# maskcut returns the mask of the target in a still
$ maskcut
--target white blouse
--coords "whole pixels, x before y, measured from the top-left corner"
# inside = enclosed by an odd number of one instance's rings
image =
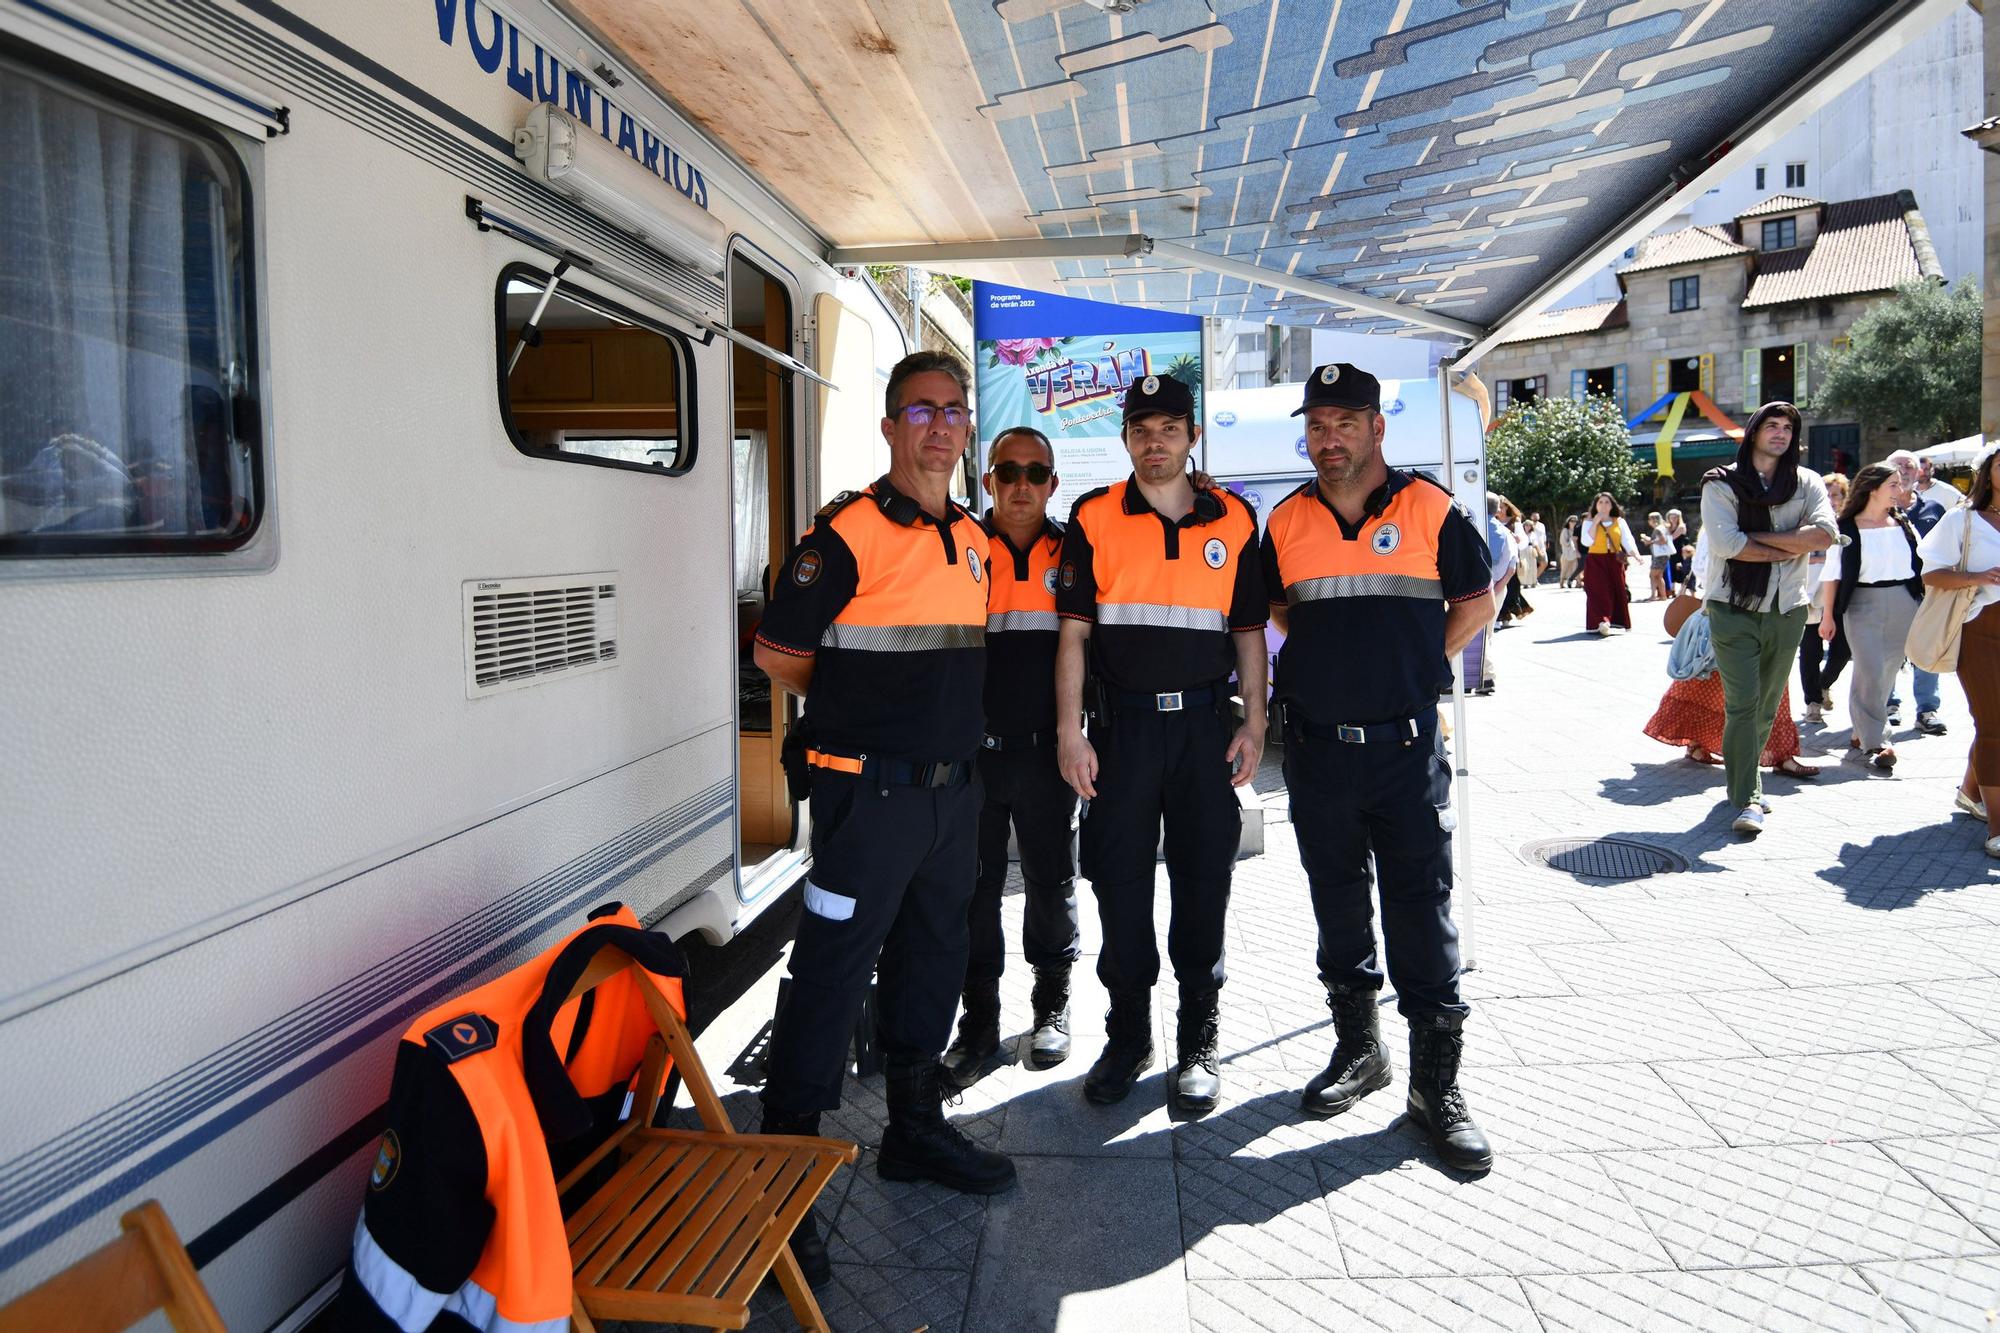
[[[1980,572],[2000,566],[2000,535],[1991,524],[1975,516],[1969,506],[1962,505],[1947,513],[1919,542],[1918,551],[1926,572],[1956,569],[1964,544],[1967,522],[1972,524],[1972,540],[1965,568],[1971,572]],[[1970,620],[2000,599],[2000,586],[1980,585],[1970,600],[1965,620]]]
[[[1906,581],[1915,575],[1908,540],[1900,525],[1892,524],[1883,528],[1859,528],[1861,555],[1858,581],[1862,584]],[[1821,581],[1828,584],[1839,583],[1844,564],[1839,547],[1828,550],[1822,567]]]

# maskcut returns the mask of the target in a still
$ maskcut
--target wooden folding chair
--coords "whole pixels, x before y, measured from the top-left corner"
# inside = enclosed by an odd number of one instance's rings
[[[58,1329],[80,1333],[111,1333],[129,1328],[156,1310],[163,1310],[176,1333],[226,1333],[224,1324],[201,1283],[195,1267],[158,1202],[148,1200],[122,1216],[122,1236],[0,1308],[0,1333],[43,1333]]]
[[[574,1323],[582,1333],[594,1333],[593,1318],[689,1323],[716,1328],[744,1328],[751,1295],[773,1269],[800,1326],[824,1332],[829,1327],[788,1246],[790,1236],[839,1167],[857,1159],[856,1144],[815,1137],[736,1134],[680,1017],[652,985],[641,983],[640,990],[660,1034],[649,1045],[632,1114],[623,1125],[558,1184],[563,1193],[616,1151],[623,1163],[565,1223],[575,1277]],[[688,1089],[704,1129],[697,1131],[655,1129],[651,1125],[668,1056]],[[621,949],[603,949],[570,993],[574,999],[635,962]]]

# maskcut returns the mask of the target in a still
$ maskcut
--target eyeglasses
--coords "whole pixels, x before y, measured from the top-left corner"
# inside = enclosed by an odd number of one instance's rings
[[[970,419],[969,409],[956,406],[939,407],[931,404],[918,403],[907,405],[894,414],[903,418],[911,425],[922,427],[930,425],[937,418],[941,416],[946,426],[953,428],[963,427]]]
[[[1051,467],[1042,463],[1022,463],[1010,461],[994,464],[992,468],[993,477],[1001,484],[1016,484],[1025,477],[1030,484],[1039,486],[1047,483],[1055,473]]]

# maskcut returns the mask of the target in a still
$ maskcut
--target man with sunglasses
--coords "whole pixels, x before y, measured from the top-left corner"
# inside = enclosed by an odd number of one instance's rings
[[[988,540],[975,519],[948,498],[968,438],[967,371],[950,356],[919,351],[892,368],[881,429],[892,459],[886,476],[825,506],[784,563],[756,638],[755,661],[778,685],[805,698],[812,864],[791,957],[789,1000],[775,1022],[762,1101],[765,1133],[817,1134],[821,1113],[838,1107],[846,1055],[871,974],[878,978],[879,1045],[884,1057],[888,1119],[876,1165],[884,1179],[929,1179],[964,1192],[995,1193],[1015,1180],[1012,1162],[971,1142],[944,1118],[939,1065],[965,972],[980,793],[972,761],[982,738]],[[810,1218],[794,1235],[794,1251],[810,1278],[829,1274],[826,1251]]]
[[[1190,389],[1169,377],[1149,375],[1126,391],[1121,435],[1135,468],[1128,480],[1081,497],[1065,531],[1057,595],[1061,626],[1056,682],[1059,761],[1064,778],[1089,803],[1081,834],[1082,868],[1097,898],[1104,937],[1097,970],[1110,995],[1106,1046],[1085,1079],[1085,1095],[1098,1104],[1121,1101],[1154,1058],[1149,1000],[1160,969],[1152,907],[1162,821],[1172,910],[1168,949],[1180,995],[1177,1054],[1169,1101],[1183,1115],[1211,1111],[1220,1097],[1216,1060],[1219,991],[1224,981],[1223,925],[1241,827],[1235,788],[1253,780],[1264,744],[1266,659],[1264,590],[1256,555],[1257,520],[1242,499],[1226,491],[1195,487],[1186,467],[1199,433]],[[1229,675],[1248,705],[1246,723],[1234,726]],[[1089,736],[1084,734],[1086,656],[1091,679]]]
[[[957,1038],[943,1059],[947,1077],[963,1088],[976,1080],[999,1048],[999,987],[1005,956],[1000,904],[1007,875],[1010,825],[1017,839],[1024,887],[1023,953],[1035,976],[1028,1061],[1035,1068],[1053,1067],[1070,1054],[1069,993],[1071,964],[1080,955],[1071,828],[1077,799],[1057,768],[1054,673],[1058,634],[1056,592],[1063,528],[1046,514],[1057,483],[1052,445],[1040,431],[1024,425],[1000,432],[992,442],[983,486],[994,503],[982,521],[991,550],[986,638],[985,732],[978,761],[984,792],[978,832],[978,873],[970,913],[971,948]]]

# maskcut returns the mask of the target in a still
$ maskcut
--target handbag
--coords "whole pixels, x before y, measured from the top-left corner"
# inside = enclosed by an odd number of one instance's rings
[[[1979,590],[1976,586],[1947,590],[1926,586],[1924,597],[1906,638],[1905,655],[1917,668],[1936,673],[1947,673],[1956,671],[1963,625],[1967,611]],[[1968,560],[1976,516],[1966,507],[1963,543],[1956,570],[1964,573]]]
[[[1663,627],[1668,634],[1677,636],[1689,617],[1702,608],[1703,599],[1693,593],[1679,592],[1673,597],[1663,615]]]
[[[1674,680],[1687,680],[1708,675],[1718,669],[1713,651],[1708,618],[1704,609],[1697,607],[1694,613],[1687,616],[1677,632],[1667,660],[1667,672]]]

